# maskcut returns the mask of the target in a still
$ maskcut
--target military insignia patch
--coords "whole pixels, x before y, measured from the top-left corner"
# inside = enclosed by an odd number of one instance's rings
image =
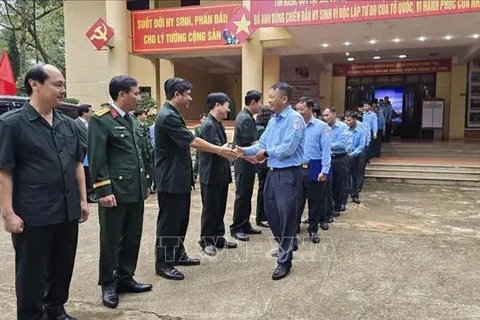
[[[119,116],[118,112],[114,109],[111,109],[112,118],[115,119]]]
[[[301,128],[301,125],[300,120],[296,119],[295,118],[293,125],[294,123],[294,129],[297,130]]]
[[[110,111],[110,109],[108,108],[103,108],[101,109],[96,112],[95,111],[95,115],[99,116],[100,117],[104,115]]]

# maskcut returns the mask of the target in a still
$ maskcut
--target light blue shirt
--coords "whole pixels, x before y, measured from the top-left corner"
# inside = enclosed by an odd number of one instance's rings
[[[390,103],[386,104],[384,102],[383,107],[383,114],[386,122],[387,122],[391,121],[392,117],[392,105]]]
[[[377,114],[371,111],[367,111],[369,112],[364,112],[363,118],[363,122],[369,124],[372,134],[376,135],[378,130],[378,125]]]
[[[270,120],[258,143],[245,149],[245,156],[253,156],[261,149],[266,150],[268,154],[267,165],[272,168],[285,168],[295,166],[299,166],[303,163],[304,153],[303,148],[305,137],[305,123],[301,115],[289,106],[279,114],[274,115]]]
[[[365,147],[369,145],[371,140],[371,134],[368,133],[370,133],[370,129],[368,124],[363,122],[357,121],[357,126],[362,129],[365,135]]]
[[[317,160],[321,159],[322,167],[322,171],[325,175],[329,173],[330,168],[331,164],[331,130],[329,126],[325,123],[313,117],[310,120],[306,125],[305,133],[304,154],[304,163],[308,163],[312,160]]]
[[[381,130],[385,131],[386,124],[384,115],[383,114],[380,110],[378,114],[377,113],[378,125],[378,130]]]
[[[363,128],[359,126],[360,122],[357,121],[356,127],[352,129],[351,127],[350,130],[352,133],[352,137],[353,137],[352,141],[351,150],[352,150],[351,155],[356,156],[357,156],[362,153],[366,144],[365,132]]]
[[[154,129],[155,125],[151,125],[153,126],[150,126],[149,130],[149,134],[151,139],[151,143],[152,147],[155,147],[155,134],[154,136],[155,131]]]
[[[348,153],[350,145],[349,141],[351,134],[347,125],[339,120],[336,120],[332,127],[331,125],[332,134],[331,153],[336,154]]]

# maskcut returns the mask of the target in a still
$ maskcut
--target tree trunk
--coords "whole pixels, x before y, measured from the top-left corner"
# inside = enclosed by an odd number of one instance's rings
[[[27,0],[18,0],[22,14],[21,16],[21,20],[20,43],[20,58],[21,56],[20,63],[20,74],[22,78],[26,72],[27,63],[26,58],[27,60],[27,37],[28,23]]]

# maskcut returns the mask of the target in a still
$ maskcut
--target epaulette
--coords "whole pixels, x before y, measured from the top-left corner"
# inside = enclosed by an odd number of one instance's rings
[[[94,113],[96,116],[100,117],[110,112],[110,108],[104,107],[106,108],[103,108]]]

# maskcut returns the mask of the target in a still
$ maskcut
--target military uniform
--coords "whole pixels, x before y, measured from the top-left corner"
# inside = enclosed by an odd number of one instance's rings
[[[139,141],[139,145],[141,149],[145,154],[145,168],[147,180],[147,185],[148,187],[152,186],[153,172],[152,146],[151,139],[148,127],[137,119],[138,126],[136,132],[136,133],[140,139]]]
[[[107,208],[99,205],[100,239],[100,258],[99,285],[108,285],[116,281],[133,277],[136,268],[142,232],[144,209],[144,201],[147,197],[146,149],[141,147],[143,138],[138,134],[138,122],[128,115],[123,116],[112,106],[97,111],[90,119],[88,137],[88,146],[91,176],[98,199],[113,194],[116,199],[117,206]]]

